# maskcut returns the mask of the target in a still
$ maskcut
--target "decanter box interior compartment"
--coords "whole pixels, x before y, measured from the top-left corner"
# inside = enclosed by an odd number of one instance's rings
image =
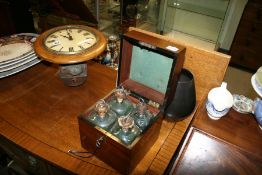
[[[163,40],[142,32],[131,30],[122,36],[121,41],[121,50],[119,64],[117,86],[110,94],[102,99],[98,99],[97,103],[92,106],[78,117],[81,143],[84,148],[92,153],[103,161],[107,163],[120,172],[124,174],[132,172],[133,169],[154,143],[158,137],[165,110],[172,100],[175,92],[178,77],[183,65],[185,55],[185,48],[179,45],[175,45],[171,42]]]

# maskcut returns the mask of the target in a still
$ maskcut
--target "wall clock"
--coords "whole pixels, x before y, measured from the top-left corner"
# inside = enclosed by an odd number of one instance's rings
[[[68,25],[56,27],[46,31],[39,36],[34,44],[35,51],[38,56],[44,60],[48,61],[53,63],[60,64],[60,76],[64,81],[66,85],[72,86],[76,86],[81,84],[85,81],[87,76],[86,65],[86,61],[94,58],[101,54],[105,50],[107,42],[102,32],[98,31],[97,29],[86,26],[80,25]]]

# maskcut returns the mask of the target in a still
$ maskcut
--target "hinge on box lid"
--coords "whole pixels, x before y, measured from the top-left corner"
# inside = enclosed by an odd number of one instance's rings
[[[151,100],[148,101],[148,105],[149,105],[155,108],[159,109],[160,105],[160,104]]]
[[[138,94],[133,92],[132,92],[131,91],[129,95],[135,97],[137,99],[139,99],[139,101],[142,101],[155,108],[159,109],[160,108],[160,104],[156,102],[153,101],[141,96],[141,95]]]

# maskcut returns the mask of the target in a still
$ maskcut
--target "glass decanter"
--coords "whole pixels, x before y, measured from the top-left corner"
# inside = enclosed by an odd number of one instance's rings
[[[116,113],[109,109],[109,105],[103,100],[100,100],[96,103],[94,111],[92,112],[88,118],[89,122],[90,121],[97,126],[106,130],[108,130],[113,124],[116,121],[117,117]]]
[[[140,101],[134,111],[132,117],[134,118],[135,122],[135,124],[142,130],[140,131],[144,131],[147,128],[149,124],[151,119],[153,116],[149,110],[147,109],[147,105],[142,98],[141,100],[140,98]]]
[[[134,123],[134,119],[130,116],[129,115],[125,116],[122,116],[118,118],[118,125],[120,126],[120,130],[116,133],[115,133],[118,138],[124,143],[128,145],[131,144],[140,133],[140,130],[136,127]]]
[[[109,104],[112,110],[117,113],[118,116],[123,116],[129,114],[133,109],[133,105],[131,101],[127,98],[127,92],[122,88],[117,88],[114,93],[114,97],[109,101]]]

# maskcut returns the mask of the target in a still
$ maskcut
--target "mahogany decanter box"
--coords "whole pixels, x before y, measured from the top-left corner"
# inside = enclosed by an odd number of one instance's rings
[[[179,74],[182,68],[185,56],[185,48],[179,45],[175,45],[171,42],[134,30],[132,30],[121,36],[121,47],[119,63],[117,86],[113,91],[104,98],[99,100],[91,107],[78,117],[81,143],[84,148],[120,172],[126,174],[131,172],[154,143],[158,137],[165,110],[172,100],[174,95]]]

